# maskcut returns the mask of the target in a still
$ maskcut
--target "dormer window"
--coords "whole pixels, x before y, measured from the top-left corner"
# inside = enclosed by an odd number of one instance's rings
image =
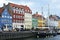
[[[15,7],[12,8],[15,9]]]
[[[29,10],[28,11],[29,13]]]
[[[19,9],[17,8],[16,8],[17,10]]]
[[[24,9],[21,10],[24,11]]]

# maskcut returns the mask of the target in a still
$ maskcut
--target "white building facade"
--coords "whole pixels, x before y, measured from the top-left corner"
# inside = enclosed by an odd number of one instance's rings
[[[47,20],[46,21],[46,26],[53,27],[57,27],[58,25],[58,21],[54,20],[49,20],[51,19]]]
[[[25,13],[24,18],[24,22],[26,30],[27,29],[31,29],[32,27],[32,14],[30,13]]]

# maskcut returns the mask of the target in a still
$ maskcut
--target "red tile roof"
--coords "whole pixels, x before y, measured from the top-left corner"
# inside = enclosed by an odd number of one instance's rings
[[[2,13],[4,9],[3,8],[2,6],[0,9],[0,15]]]
[[[35,14],[34,14],[31,16],[39,19],[40,18],[44,18],[45,19],[43,16],[37,13]]]
[[[21,5],[14,4],[12,3],[7,4],[12,7],[22,8],[26,11],[24,12],[28,12],[29,9],[29,13],[32,13],[31,9],[27,6]]]
[[[51,15],[50,14],[49,19],[53,18],[51,19],[57,20],[57,16],[55,15]]]
[[[23,8],[25,12],[31,13],[32,13],[32,12],[29,7],[23,5],[19,5],[11,3],[9,3],[9,4],[4,6],[0,8],[0,17],[5,8],[3,7],[7,7],[8,11],[12,17],[12,15],[13,11],[9,9],[9,5],[11,7]],[[29,9],[29,12],[28,11]]]

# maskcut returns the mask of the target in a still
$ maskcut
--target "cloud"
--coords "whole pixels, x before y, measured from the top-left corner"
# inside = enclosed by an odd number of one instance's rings
[[[54,3],[58,2],[58,0],[51,0],[52,3]]]
[[[0,3],[0,7],[4,6],[3,5],[3,3],[8,4],[8,1],[6,0],[1,0]]]
[[[29,2],[21,1],[22,2],[15,0],[17,1],[7,0],[1,0],[0,3],[1,6],[3,3],[8,4],[8,2],[14,3],[17,4],[26,5],[31,6],[35,3],[31,2]]]
[[[23,5],[33,6],[35,4],[32,2],[28,2],[24,3],[26,2],[21,2],[22,6]]]

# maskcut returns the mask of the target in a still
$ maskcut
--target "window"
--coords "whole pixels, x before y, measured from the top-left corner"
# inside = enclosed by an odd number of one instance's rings
[[[20,16],[17,17],[20,18]]]
[[[11,16],[10,18],[12,18]]]
[[[6,16],[5,17],[6,19]]]
[[[13,7],[13,11],[15,14],[15,7]]]
[[[29,13],[29,10],[28,11]]]
[[[32,12],[31,10],[30,13]]]
[[[21,11],[21,8],[19,8],[19,11]]]
[[[22,8],[21,9],[22,11]]]
[[[12,21],[15,22],[15,20]]]
[[[9,18],[9,16],[6,17]]]
[[[15,9],[15,7],[12,8]]]
[[[27,11],[26,9],[25,11]]]
[[[15,18],[15,15],[12,17]]]
[[[17,19],[15,22],[17,23]]]
[[[20,8],[15,8],[18,9]]]
[[[16,13],[19,13],[19,8],[16,8]]]
[[[2,17],[4,17],[3,15]]]
[[[15,14],[15,9],[13,11]]]
[[[19,13],[21,14],[21,10]]]

